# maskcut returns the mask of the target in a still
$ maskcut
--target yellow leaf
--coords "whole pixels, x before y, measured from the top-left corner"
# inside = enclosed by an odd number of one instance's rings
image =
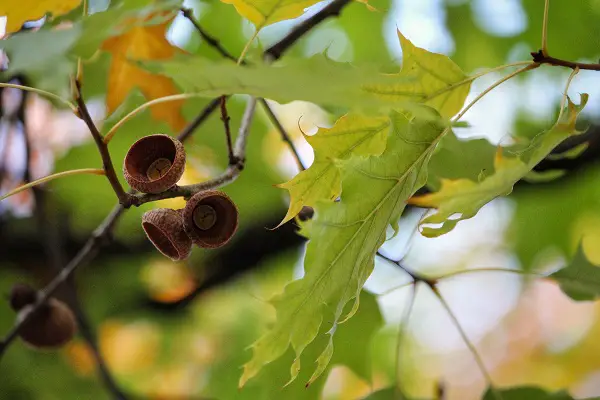
[[[12,33],[18,31],[25,22],[38,20],[48,13],[58,16],[66,13],[77,7],[81,2],[81,0],[24,0],[16,1],[4,0],[0,6],[0,16],[7,16],[6,34]]]
[[[470,80],[459,67],[445,55],[430,52],[414,45],[398,31],[398,35],[403,54],[401,71],[393,76],[401,77],[397,84],[387,85],[368,85],[363,88],[387,100],[398,101],[403,99],[428,105],[438,110],[443,117],[449,118],[458,113],[462,107],[470,89]]]
[[[320,129],[317,135],[306,137],[315,152],[315,159],[310,168],[301,172],[288,182],[278,185],[278,187],[290,190],[290,204],[288,212],[280,225],[292,219],[301,210],[304,205],[314,206],[317,201],[322,199],[333,200],[341,194],[341,180],[339,171],[335,164],[335,159],[345,159],[353,155],[367,156],[372,155],[380,155],[384,150],[391,122],[387,116],[369,117],[348,114],[338,120],[333,128],[327,129]]]
[[[228,0],[222,0],[224,3],[231,4],[235,7],[237,12],[244,17],[252,22],[256,27],[257,31],[267,25],[283,20],[295,18],[303,14],[305,8],[317,3],[319,0]]]
[[[169,44],[165,36],[167,28],[173,19],[159,25],[134,27],[122,35],[108,39],[102,44],[102,49],[111,53],[112,57],[109,73],[106,103],[108,114],[112,113],[126,98],[132,89],[139,88],[145,97],[150,100],[179,93],[171,79],[161,75],[156,75],[138,67],[134,62],[138,60],[165,60],[171,58],[181,50]],[[164,120],[176,131],[180,130],[187,124],[180,111],[184,101],[176,101],[155,105],[150,108],[152,115],[156,120]]]
[[[341,177],[334,160],[346,159],[356,156],[380,155],[384,150],[391,122],[387,116],[367,117],[348,114],[338,120],[333,128],[319,131],[317,135],[306,138],[315,151],[315,161],[307,170],[301,172],[291,180],[278,186],[290,191],[290,204],[287,214],[280,225],[292,219],[306,205],[314,207],[319,200],[334,201],[341,193]],[[460,111],[470,90],[470,81],[457,65],[444,55],[433,53],[415,46],[398,31],[399,38],[403,52],[403,66],[398,74],[389,75],[400,78],[397,83],[363,85],[362,89],[382,99],[397,102],[402,101],[425,104],[434,108],[445,118],[449,118]]]

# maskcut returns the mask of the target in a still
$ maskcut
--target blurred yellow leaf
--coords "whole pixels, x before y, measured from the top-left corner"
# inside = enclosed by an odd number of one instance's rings
[[[18,31],[25,22],[38,20],[48,13],[55,15],[55,16],[65,14],[78,6],[82,0],[23,0],[19,1],[4,1],[0,3],[0,16],[7,16],[6,34],[12,33]]]
[[[171,45],[165,37],[166,31],[172,19],[160,25],[134,27],[122,35],[108,39],[102,44],[102,49],[112,54],[108,81],[106,102],[108,114],[112,113],[126,98],[132,89],[136,87],[140,89],[144,96],[149,100],[179,93],[171,79],[161,75],[155,75],[138,67],[134,62],[138,60],[164,60],[169,59],[182,50]],[[182,101],[173,101],[149,107],[154,119],[166,121],[176,132],[180,130],[187,124],[181,113]]]
[[[295,18],[303,14],[304,10],[308,7],[318,2],[318,0],[252,0],[248,1],[244,0],[222,0],[224,3],[231,4],[235,7],[238,13],[253,23],[256,27],[257,31],[267,25],[283,20]]]

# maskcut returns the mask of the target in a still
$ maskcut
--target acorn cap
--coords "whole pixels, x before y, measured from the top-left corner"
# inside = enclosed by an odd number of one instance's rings
[[[12,286],[9,298],[10,305],[13,310],[18,311],[24,307],[35,302],[37,298],[37,292],[34,288],[27,284],[23,283],[17,283]]]
[[[66,304],[54,298],[50,298],[47,302],[34,312],[30,319],[22,324],[18,333],[22,340],[33,347],[41,349],[50,349],[59,347],[65,344],[73,338],[77,330],[77,324],[74,314]]]
[[[191,251],[192,241],[184,231],[181,210],[176,210],[165,208],[160,208],[146,212],[142,217],[142,226],[148,238],[160,252],[174,261],[179,261],[188,257]]]
[[[238,210],[235,204],[224,192],[211,190],[198,193],[191,197],[183,210],[183,223],[185,231],[195,244],[201,247],[208,248],[217,248],[223,246],[228,243],[236,231],[238,226]]]
[[[160,193],[167,190],[177,183],[183,174],[185,166],[186,157],[183,145],[176,139],[164,134],[156,134],[143,137],[134,143],[130,148],[124,160],[123,171],[125,179],[132,188],[145,193]]]

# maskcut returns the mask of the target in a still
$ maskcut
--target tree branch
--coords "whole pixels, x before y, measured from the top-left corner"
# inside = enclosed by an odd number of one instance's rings
[[[282,139],[288,146],[293,155],[298,166],[301,171],[306,169],[302,162],[299,154],[289,135],[269,105],[264,98],[260,98],[259,100],[266,112],[268,117],[279,132]]]
[[[81,93],[81,82],[75,81],[76,92],[74,96],[77,104],[77,115],[85,122],[89,129],[95,142],[102,159],[104,171],[120,203],[125,205],[129,204],[130,199],[130,195],[126,193],[117,177],[107,145],[103,140],[102,136],[95,125],[90,115]]]
[[[553,57],[544,54],[542,49],[537,52],[531,52],[532,58],[533,56],[533,61],[539,64],[547,64],[553,66],[559,66],[574,69],[578,68],[582,70],[589,70],[600,71],[600,63],[586,63],[574,62]]]
[[[237,161],[233,151],[232,141],[230,127],[230,118],[228,114],[226,104],[227,96],[223,95],[225,96],[221,96],[220,101],[221,119],[223,123],[226,137],[227,147],[228,153],[229,165],[233,165],[237,163]]]
[[[194,18],[192,10],[188,8],[182,8],[181,10],[183,14],[193,25],[202,38],[212,47],[217,51],[224,57],[234,62],[237,62],[237,58],[235,57],[224,48],[217,39],[212,36],[205,31]],[[245,61],[242,61],[242,64],[245,64]]]
[[[351,2],[351,0],[334,0],[334,1],[315,14],[298,25],[288,34],[278,42],[266,50],[264,54],[264,59],[268,61],[273,61],[279,59],[285,51],[308,32],[321,22],[333,16],[339,16],[343,8]]]

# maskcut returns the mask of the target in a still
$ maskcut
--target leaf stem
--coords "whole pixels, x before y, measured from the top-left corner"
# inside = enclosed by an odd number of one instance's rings
[[[549,10],[549,0],[545,0],[542,31],[542,46],[541,51],[544,56],[548,56],[547,34]]]
[[[269,118],[280,134],[281,138],[288,146],[293,155],[296,162],[300,171],[302,171],[306,169],[301,160],[299,153],[289,135],[277,117],[272,109],[264,98],[260,98],[259,100]]]
[[[563,96],[561,100],[559,114],[557,118],[557,124],[561,122],[560,121],[564,112],[565,106],[568,96],[568,90],[574,78],[578,73],[580,69],[577,67],[573,69],[567,80],[565,87],[565,90]]]
[[[507,64],[487,69],[476,74],[468,77],[463,80],[443,88],[431,94],[425,98],[425,101],[428,101],[437,97],[442,94],[455,89],[455,88],[471,82],[477,79],[490,73],[496,72],[500,70],[512,67],[522,66],[531,64],[531,61],[522,61],[518,62]]]
[[[497,87],[503,83],[520,74],[526,71],[534,69],[539,67],[539,64],[533,62],[529,62],[526,66],[515,71],[509,74],[495,82],[481,93],[465,107],[463,109],[455,118],[453,118],[452,122],[456,122],[461,119],[472,106],[473,106],[486,95]]]
[[[103,141],[106,144],[108,144],[117,131],[123,124],[136,115],[140,112],[153,105],[175,101],[183,100],[191,98],[205,97],[207,96],[200,93],[181,93],[183,94],[170,95],[151,100],[139,106],[130,112],[126,115],[114,125],[111,128],[104,137]]]
[[[0,82],[0,87],[14,88],[39,94],[40,95],[57,101],[67,106],[75,113],[77,108],[74,104],[58,95],[44,90],[22,85],[16,84],[6,83]]]
[[[448,314],[463,340],[472,354],[480,370],[496,399],[497,400],[502,400],[502,396],[500,394],[495,388],[490,374],[487,370],[482,358],[473,343],[471,342],[455,314],[439,291],[436,285],[430,286],[432,291],[438,299]]]
[[[237,65],[241,65],[243,63],[245,56],[249,49],[251,45],[257,37],[260,28],[258,26],[255,32],[246,44],[243,49],[236,63]]]
[[[84,168],[86,169],[78,169],[60,172],[46,176],[44,177],[20,186],[5,194],[0,197],[0,201],[33,187],[56,179],[63,177],[74,175],[86,174],[99,175],[106,175],[103,169]]]
[[[461,270],[448,273],[443,275],[436,278],[437,281],[453,277],[460,275],[469,274],[479,272],[501,272],[512,273],[522,275],[531,275],[541,277],[545,277],[545,275],[541,273],[521,270],[516,269],[502,268],[491,267],[489,268],[478,268]]]
[[[75,97],[78,107],[78,114],[82,120],[86,123],[95,142],[103,163],[103,169],[108,180],[120,203],[127,207],[128,207],[132,196],[125,192],[116,174],[107,144],[103,140],[102,136],[93,121],[82,96],[81,83],[77,80],[74,81],[75,91]]]

